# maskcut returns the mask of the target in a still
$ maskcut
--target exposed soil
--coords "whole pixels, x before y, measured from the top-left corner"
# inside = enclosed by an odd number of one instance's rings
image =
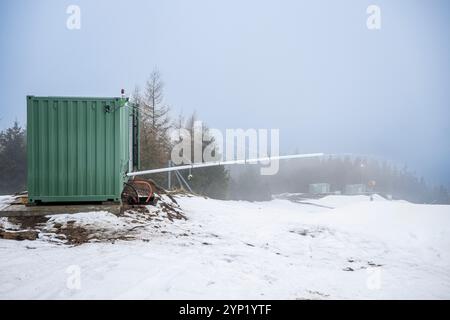
[[[9,222],[10,222],[17,225],[22,229],[33,229],[40,224],[45,224],[49,219],[49,217],[45,216],[32,216],[28,217],[9,217]]]
[[[0,228],[0,238],[4,239],[15,240],[20,240],[18,241],[25,240],[33,240],[37,239],[39,232],[35,230],[25,230],[15,231],[1,230]]]
[[[81,223],[75,219],[69,218],[61,222],[52,221],[50,216],[16,217],[3,218],[0,221],[0,238],[14,240],[30,240],[43,239],[48,241],[62,243],[72,245],[79,245],[84,243],[93,241],[98,242],[113,242],[117,240],[131,240],[136,239],[142,228],[158,226],[154,223],[162,222],[167,219],[172,222],[177,219],[188,220],[174,198],[170,195],[166,195],[162,196],[155,194],[158,203],[154,206],[136,205],[124,205],[121,214],[117,216],[118,226],[114,225],[110,226],[98,225],[95,222],[91,223]]]

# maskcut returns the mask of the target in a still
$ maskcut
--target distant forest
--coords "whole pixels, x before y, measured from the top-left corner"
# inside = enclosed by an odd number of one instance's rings
[[[17,121],[12,126],[0,132],[0,195],[7,194],[11,194],[25,190],[26,190],[26,174],[27,170],[26,149],[26,130],[20,126]]]
[[[308,193],[310,183],[330,183],[330,192],[344,192],[346,184],[363,184],[367,187],[370,183],[374,184],[366,189],[374,193],[379,193],[385,196],[390,195],[395,199],[402,199],[417,203],[450,204],[450,199],[448,191],[444,186],[433,186],[426,183],[424,178],[419,178],[405,167],[400,169],[393,165],[373,159],[330,156],[331,157],[285,160],[280,163],[279,173],[272,176],[261,176],[257,165],[243,167],[231,176],[229,198],[239,200],[269,200],[273,194],[287,193]]]
[[[192,179],[188,181],[188,172],[181,172],[196,193],[222,199],[259,201],[270,200],[273,195],[287,192],[294,193],[307,193],[311,183],[329,183],[331,188],[330,192],[339,191],[343,192],[346,184],[357,184],[362,183],[366,185],[371,181],[376,182],[372,188],[373,192],[385,195],[390,194],[395,199],[403,199],[417,203],[450,204],[450,198],[448,190],[443,186],[432,186],[427,184],[423,178],[419,178],[405,167],[400,169],[387,163],[371,159],[343,157],[323,157],[325,158],[297,159],[287,160],[280,162],[279,172],[272,176],[265,176],[259,175],[259,165],[236,166],[237,168],[212,168],[194,169],[192,173]],[[0,194],[10,194],[26,190],[26,130],[16,122],[10,127],[0,132]],[[164,166],[169,157],[168,152],[158,164],[146,158],[143,168]],[[166,186],[167,182],[167,175],[159,175],[156,179],[161,185]],[[192,124],[193,116],[183,124],[187,127]],[[152,145],[142,146],[148,150]],[[180,187],[176,183],[174,178],[174,187]],[[229,174],[230,169],[234,174]]]

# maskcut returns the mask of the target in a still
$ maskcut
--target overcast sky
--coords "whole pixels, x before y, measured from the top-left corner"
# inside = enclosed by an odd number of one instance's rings
[[[403,164],[432,182],[450,185],[450,85],[450,1],[382,1],[378,0],[328,1],[241,1],[233,0],[95,1],[26,1],[8,0],[0,3],[1,61],[0,88],[1,98],[0,129],[7,127],[17,118],[23,125],[26,121],[26,94],[51,95],[118,96],[122,87],[131,92],[135,85],[142,85],[155,65],[159,68],[166,84],[166,100],[172,107],[174,115],[181,111],[186,115],[196,110],[200,118],[215,128],[280,128],[281,151],[371,154]],[[366,26],[366,9],[371,3],[381,7],[381,30],[368,30]],[[81,30],[68,30],[66,9],[71,3],[81,7]]]

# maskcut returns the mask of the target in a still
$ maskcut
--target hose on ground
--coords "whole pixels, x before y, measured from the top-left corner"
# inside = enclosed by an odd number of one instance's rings
[[[139,202],[139,195],[136,189],[132,184],[125,182],[124,184],[128,186],[133,190],[136,195],[136,198],[135,196],[134,200],[137,205]]]

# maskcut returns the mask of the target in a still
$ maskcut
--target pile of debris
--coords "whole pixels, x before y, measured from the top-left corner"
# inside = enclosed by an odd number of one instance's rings
[[[117,240],[131,240],[141,238],[142,234],[151,235],[158,232],[165,223],[170,223],[177,219],[187,219],[173,195],[167,194],[154,193],[153,205],[124,204],[118,215],[105,211],[87,212],[39,216],[0,217],[0,238],[18,240],[42,240],[61,244],[78,245],[88,242],[113,242]]]

